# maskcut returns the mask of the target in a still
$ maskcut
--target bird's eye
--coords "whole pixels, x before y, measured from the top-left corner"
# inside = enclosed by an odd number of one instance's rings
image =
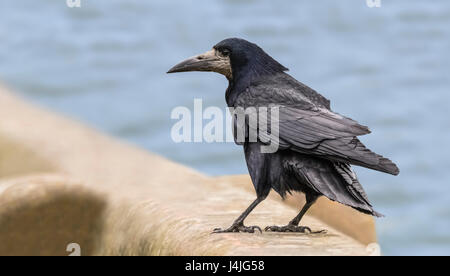
[[[225,49],[220,49],[219,51],[222,56],[227,57],[230,55],[230,51],[229,50],[224,48]]]

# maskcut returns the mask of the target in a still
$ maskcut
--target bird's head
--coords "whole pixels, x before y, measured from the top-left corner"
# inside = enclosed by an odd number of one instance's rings
[[[226,76],[228,80],[232,80],[238,77],[249,74],[256,75],[262,75],[286,71],[289,70],[283,66],[271,57],[255,44],[239,38],[229,38],[217,43],[211,50],[183,61],[171,68],[167,73],[194,71],[207,71],[216,72]]]

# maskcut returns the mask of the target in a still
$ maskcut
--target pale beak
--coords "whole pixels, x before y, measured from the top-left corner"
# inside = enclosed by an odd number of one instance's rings
[[[207,52],[190,58],[179,63],[170,69],[167,73],[185,72],[192,71],[210,71],[220,73],[228,77],[231,76],[231,67],[230,63],[229,58],[222,58],[216,55],[216,51],[213,49]]]

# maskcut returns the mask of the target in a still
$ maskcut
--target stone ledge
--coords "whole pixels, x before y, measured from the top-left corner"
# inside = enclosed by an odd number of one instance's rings
[[[9,246],[0,248],[0,255],[67,255],[66,247],[69,242],[80,243],[83,255],[367,255],[366,246],[338,230],[339,226],[335,221],[332,227],[324,217],[306,216],[304,223],[315,229],[328,229],[327,235],[271,234],[232,234],[210,235],[211,230],[216,227],[227,227],[255,197],[247,182],[231,177],[211,178],[185,167],[118,141],[73,121],[42,110],[26,103],[0,88],[0,116],[5,119],[0,121],[0,153],[12,153],[14,158],[3,158],[0,167],[0,244],[3,240]],[[249,225],[259,225],[284,224],[297,214],[297,209],[274,198],[269,198],[260,205],[245,222]],[[366,227],[353,232],[375,232],[368,224],[360,224]],[[331,205],[323,204],[324,210],[330,211]],[[289,201],[301,204],[299,200],[293,198]]]

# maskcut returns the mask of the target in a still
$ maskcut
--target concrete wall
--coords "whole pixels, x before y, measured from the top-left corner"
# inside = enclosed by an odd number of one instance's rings
[[[210,235],[211,230],[216,227],[227,227],[247,206],[255,197],[248,176],[229,176],[211,178],[188,168],[103,135],[76,122],[37,108],[14,96],[5,89],[0,88],[0,175],[0,255],[68,255],[67,244],[76,243],[80,245],[82,255],[367,255],[366,244],[376,241],[373,218],[358,213],[349,208],[322,199],[302,221],[314,230],[327,229],[329,233],[317,235],[267,233],[259,234],[230,234]],[[256,209],[246,221],[248,225],[260,225],[285,224],[298,212],[303,200],[299,194],[283,202],[274,193]]]

